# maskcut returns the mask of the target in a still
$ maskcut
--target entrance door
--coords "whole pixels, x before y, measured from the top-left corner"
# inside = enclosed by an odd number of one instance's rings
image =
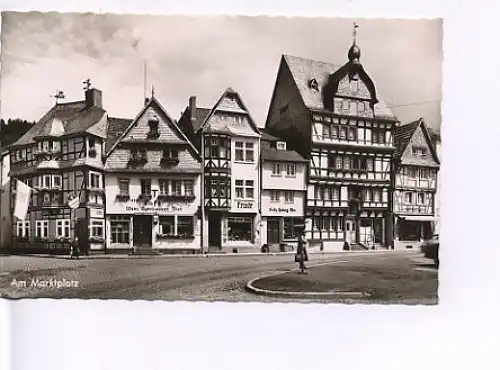
[[[356,223],[354,219],[347,219],[346,222],[346,241],[349,243],[357,243],[356,230]]]
[[[280,240],[280,236],[279,229],[280,224],[279,219],[274,219],[269,218],[267,222],[267,243],[270,244],[279,244]]]
[[[152,216],[139,215],[141,216],[133,216],[133,236],[134,246],[152,247]]]
[[[221,248],[221,233],[222,225],[221,216],[219,213],[215,213],[211,212],[208,217],[208,225],[209,243],[209,247],[214,247]]]

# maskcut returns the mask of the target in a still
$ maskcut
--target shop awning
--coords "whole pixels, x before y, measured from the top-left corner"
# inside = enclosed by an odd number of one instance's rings
[[[399,218],[409,221],[436,221],[435,217],[430,215],[406,215],[404,216],[398,215]]]

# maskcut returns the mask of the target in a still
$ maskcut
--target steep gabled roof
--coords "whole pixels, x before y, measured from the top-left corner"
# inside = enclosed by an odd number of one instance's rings
[[[151,97],[135,118],[131,121],[123,132],[115,141],[110,147],[106,154],[108,157],[111,153],[117,146],[126,136],[150,106],[156,105],[159,111],[172,123],[172,127],[174,131],[178,133],[181,138],[180,142],[187,144],[193,152],[195,156],[199,158],[199,154],[197,150],[191,142],[182,131],[178,126],[177,122],[171,117],[158,101],[155,97]]]
[[[260,129],[261,139],[261,141],[274,142],[281,141],[280,138],[279,138],[268,133],[263,129]]]
[[[345,66],[307,59],[289,55],[283,55],[282,58],[285,62],[293,77],[294,81],[306,107],[313,110],[324,110],[322,88],[328,84],[330,76],[344,68]],[[396,118],[393,113],[380,97],[377,97],[378,102],[374,107],[374,111],[375,117],[395,120]],[[320,88],[317,90],[310,88],[309,83],[314,79]]]
[[[240,95],[236,91],[229,87],[224,92],[219,99],[210,112],[205,118],[202,124],[198,128],[195,132],[196,133],[201,130],[206,126],[210,119],[214,114],[214,113],[220,109],[220,105],[224,98],[230,95],[234,95],[238,101],[241,105],[246,114],[249,118],[249,122],[252,128],[256,134],[260,135],[260,131],[252,117],[249,112]],[[220,110],[226,110],[225,108]]]
[[[261,147],[261,157],[263,161],[286,162],[307,163],[308,161],[295,151],[289,150],[279,150],[275,148],[265,145]]]
[[[132,121],[132,119],[118,118],[112,117],[108,117],[108,124],[106,141],[106,145],[105,152],[107,153],[113,145],[119,138],[124,131],[125,131]]]
[[[412,138],[419,127],[421,127],[434,160],[439,164],[439,159],[434,144],[433,144],[431,136],[423,118],[419,118],[418,120],[400,126],[395,128],[394,141],[396,149],[395,154],[396,159],[401,159],[403,154],[410,143]]]
[[[62,121],[65,132],[66,133],[65,121],[76,115],[85,108],[85,101],[74,101],[76,102],[59,103],[54,106],[20,138],[15,143],[11,144],[12,147],[32,144],[35,137],[42,136],[46,136],[53,132],[53,123],[57,124],[58,121]]]

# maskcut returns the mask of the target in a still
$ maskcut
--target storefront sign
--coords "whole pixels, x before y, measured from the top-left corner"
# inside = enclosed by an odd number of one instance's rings
[[[254,202],[242,201],[236,201],[236,205],[238,209],[252,209],[254,206]]]
[[[269,210],[269,212],[276,213],[294,213],[298,211],[295,208],[291,207],[287,208],[283,207],[284,208],[280,207],[278,208],[276,207],[270,207]]]
[[[147,206],[127,206],[126,205],[125,210],[131,212],[151,213],[172,212],[182,212],[183,208],[179,206],[172,205],[158,206],[151,206],[145,205]]]
[[[91,208],[90,211],[90,218],[104,218],[104,210],[102,209]]]

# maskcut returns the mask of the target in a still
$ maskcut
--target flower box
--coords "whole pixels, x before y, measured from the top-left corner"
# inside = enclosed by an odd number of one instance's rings
[[[177,158],[162,157],[160,161],[160,164],[164,166],[169,166],[176,165],[179,163],[179,159]]]
[[[156,237],[159,240],[190,240],[194,239],[194,235],[178,234],[179,235],[163,234],[157,234]]]

